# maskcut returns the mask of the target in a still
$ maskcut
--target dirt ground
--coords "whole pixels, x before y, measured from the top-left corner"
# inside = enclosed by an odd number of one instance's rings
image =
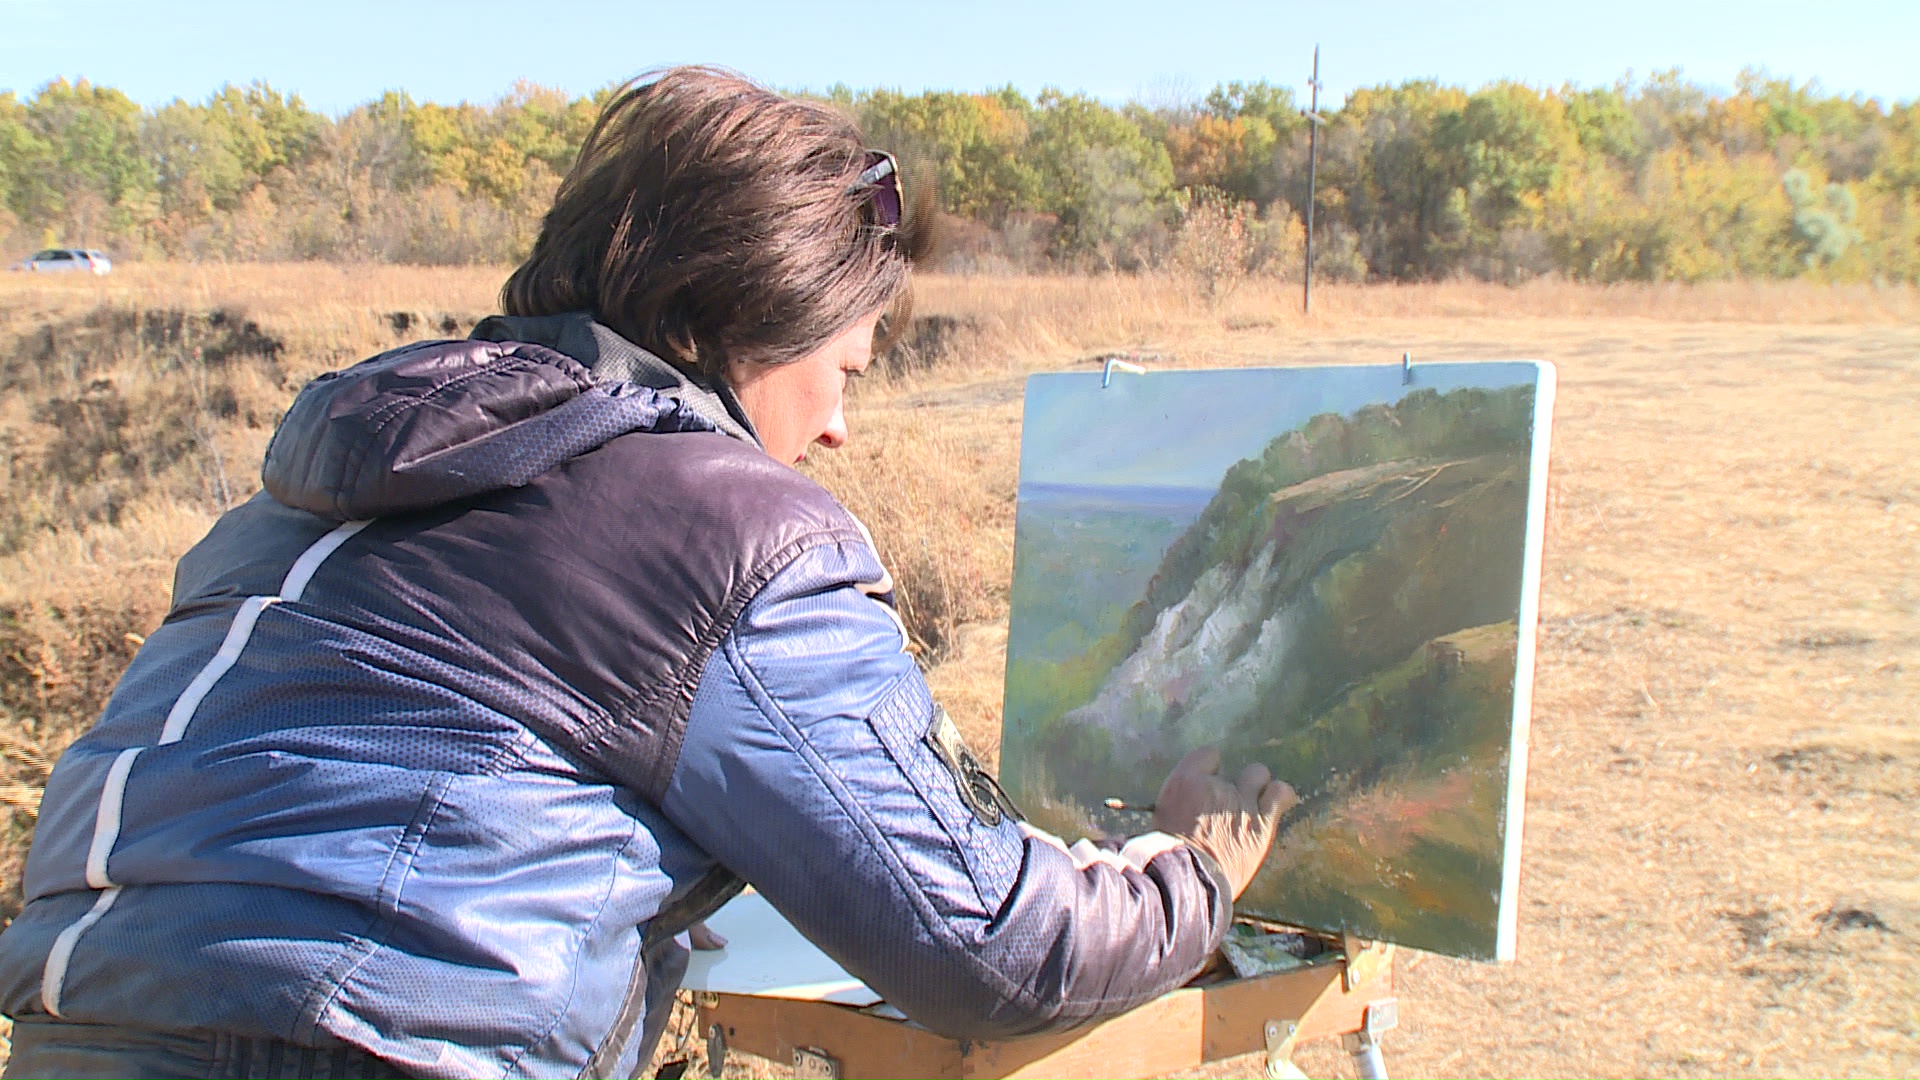
[[[921,310],[973,326],[934,371],[862,384],[849,411],[855,442],[809,467],[873,526],[934,663],[928,678],[979,750],[996,751],[1022,387],[1027,372],[1088,366],[1099,352],[1138,349],[1154,367],[1537,358],[1560,368],[1515,963],[1495,966],[1400,954],[1401,1025],[1385,1042],[1394,1075],[1920,1075],[1920,489],[1920,293],[1749,286],[1699,290],[1459,287],[1326,289],[1311,320],[1290,315],[1294,292],[1204,310],[1151,281],[935,279],[923,287]],[[462,326],[490,309],[499,270],[135,266],[102,281],[0,287],[0,328],[23,341],[106,300],[133,310],[240,310],[286,344],[281,360],[219,369],[242,416],[218,435],[238,485],[256,461],[273,413],[305,376],[398,342],[403,312]],[[112,603],[160,603],[169,565],[217,513],[187,458],[176,490],[156,488],[111,524],[45,537],[0,559],[0,590],[12,603],[84,609],[89,592],[48,568],[79,566],[88,582],[124,581]],[[26,815],[60,742],[29,727],[19,800]],[[1324,1043],[1296,1055],[1309,1075],[1351,1075],[1348,1057]],[[140,355],[107,372],[133,394],[164,357]],[[1263,1061],[1250,1057],[1216,1065],[1207,1076],[1261,1075]],[[25,464],[8,482],[39,499]],[[732,1061],[734,1071],[768,1076],[767,1062]],[[21,439],[51,437],[20,419]]]
[[[1226,333],[1175,355],[1174,364],[1328,363],[1529,357],[1554,361],[1560,376],[1524,839],[1518,962],[1492,966],[1402,952],[1398,968],[1402,1024],[1384,1043],[1395,1075],[1908,1075],[1920,1073],[1920,541],[1920,327],[1765,325],[1620,319],[1365,319],[1364,324]],[[992,740],[1004,627],[966,628],[957,657],[933,671],[935,687],[964,701],[975,741]],[[890,409],[964,410],[980,439],[1012,455],[1018,380],[996,379],[967,389],[870,406],[881,421]],[[1309,1075],[1352,1075],[1346,1054],[1326,1043],[1297,1054]],[[1263,1060],[1245,1057],[1200,1075],[1262,1075]]]
[[[1908,329],[1591,326],[1484,327],[1413,346],[1416,355],[1529,354],[1556,361],[1561,372],[1523,861],[1519,962],[1501,969],[1433,959],[1404,965],[1407,1027],[1392,1039],[1398,1069],[1409,1074],[1915,1074],[1920,1063],[1920,726],[1920,423],[1920,332]]]

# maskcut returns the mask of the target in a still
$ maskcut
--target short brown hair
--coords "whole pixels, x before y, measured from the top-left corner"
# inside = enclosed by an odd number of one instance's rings
[[[502,288],[502,306],[509,315],[548,315],[584,310],[640,347],[718,380],[730,359],[780,363],[802,357],[859,318],[904,296],[909,263],[926,245],[924,212],[892,229],[875,223],[869,193],[855,186],[866,161],[866,144],[854,122],[826,105],[783,97],[734,73],[707,67],[676,67],[621,87],[605,106],[543,220],[533,251]]]

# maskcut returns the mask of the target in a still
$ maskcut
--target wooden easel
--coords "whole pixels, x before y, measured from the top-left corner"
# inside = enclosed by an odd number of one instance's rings
[[[846,1005],[727,993],[696,993],[699,1030],[707,1036],[709,1059],[716,1067],[728,1048],[792,1065],[802,1077],[914,1077],[967,1078],[1160,1076],[1264,1049],[1269,1076],[1299,1076],[1290,1059],[1296,1044],[1344,1035],[1363,1076],[1383,1074],[1377,1047],[1378,1034],[1394,1025],[1397,1012],[1391,989],[1392,945],[1328,938],[1331,949],[1309,966],[1272,974],[1185,987],[1120,1016],[1075,1031],[990,1042],[957,1042],[910,1023]]]

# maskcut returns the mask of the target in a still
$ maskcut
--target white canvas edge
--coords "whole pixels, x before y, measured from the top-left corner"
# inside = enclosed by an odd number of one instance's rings
[[[707,920],[709,928],[727,938],[726,948],[715,951],[695,950],[690,954],[681,989],[795,1000],[822,1001],[861,1007],[881,1002],[881,997],[808,940],[759,894],[750,889],[731,900]]]
[[[1539,605],[1544,549],[1552,418],[1558,372],[1551,362],[1535,361],[1539,372],[1535,394],[1525,543],[1519,608],[1513,709],[1506,801],[1502,878],[1498,900],[1495,961],[1511,961],[1515,958],[1518,916],[1518,894],[1533,683],[1537,648]]]

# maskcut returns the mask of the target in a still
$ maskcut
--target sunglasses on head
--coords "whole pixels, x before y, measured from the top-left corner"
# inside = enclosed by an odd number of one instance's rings
[[[891,154],[878,150],[867,150],[866,163],[855,184],[847,190],[851,193],[869,191],[875,225],[885,228],[898,228],[903,218],[903,192],[897,162]]]

